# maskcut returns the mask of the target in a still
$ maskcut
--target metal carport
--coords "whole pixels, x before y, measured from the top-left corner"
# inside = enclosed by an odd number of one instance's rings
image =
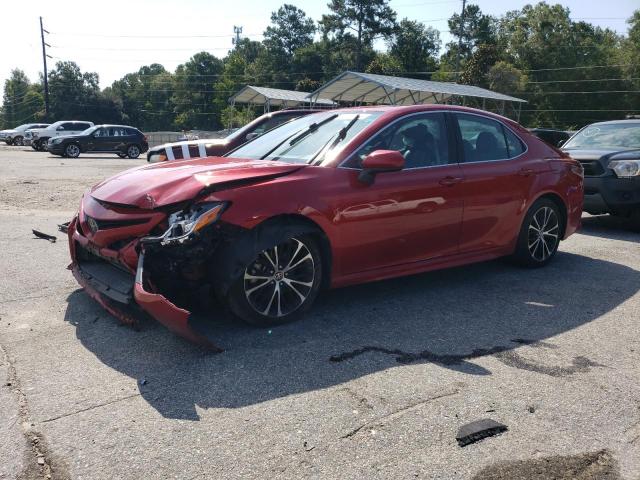
[[[421,104],[466,103],[468,99],[474,99],[474,103],[481,103],[480,107],[485,109],[487,100],[496,102],[500,111],[504,115],[507,101],[513,106],[517,117],[519,117],[521,104],[526,102],[525,100],[471,85],[465,85],[449,82],[441,82],[374,74],[346,71],[308,95],[312,105],[321,98],[338,102],[356,105],[369,104],[405,105]]]
[[[286,108],[300,106],[310,107],[311,103],[307,92],[303,92],[254,86],[248,85],[229,98],[229,103],[233,106],[238,103],[252,105],[263,106],[264,112],[269,112],[272,106],[276,106]],[[331,107],[336,105],[333,101],[316,96],[313,103],[317,106],[322,107]]]

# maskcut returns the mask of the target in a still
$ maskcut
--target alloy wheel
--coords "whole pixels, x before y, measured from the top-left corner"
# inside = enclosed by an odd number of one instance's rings
[[[245,269],[244,278],[244,290],[247,301],[254,311],[265,316],[279,318],[290,314],[302,306],[310,295],[315,280],[316,268],[310,249],[304,242],[296,238],[292,238],[281,244],[263,251],[259,254],[252,264]]]
[[[134,144],[127,149],[127,154],[130,158],[134,159],[138,157],[140,153],[140,149],[136,146]]]
[[[78,146],[74,144],[71,144],[66,147],[65,152],[67,156],[71,158],[75,158],[79,156],[80,152],[80,150]]]
[[[531,257],[538,262],[543,262],[549,258],[554,252],[557,247],[559,240],[559,220],[555,211],[547,205],[537,210],[531,218],[528,230],[528,247]]]

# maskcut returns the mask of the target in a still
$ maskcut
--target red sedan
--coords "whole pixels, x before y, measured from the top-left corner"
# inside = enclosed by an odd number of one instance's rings
[[[202,295],[214,295],[239,318],[260,327],[293,321],[312,305],[321,287],[339,287],[509,256],[526,267],[541,267],[552,260],[560,242],[579,228],[583,198],[583,172],[579,162],[541,141],[513,121],[485,112],[462,107],[434,105],[430,106],[352,108],[328,111],[299,118],[271,131],[222,157],[159,163],[125,171],[93,187],[82,199],[80,210],[68,228],[73,274],[88,293],[122,321],[134,322],[136,310],[143,310],[174,331],[196,342],[209,343],[189,325],[190,311]]]

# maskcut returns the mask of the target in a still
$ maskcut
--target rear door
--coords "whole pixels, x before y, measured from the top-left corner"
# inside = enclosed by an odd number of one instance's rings
[[[518,235],[523,216],[528,207],[537,174],[548,169],[548,164],[542,159],[532,158],[526,151],[526,144],[512,131],[502,123],[483,115],[463,113],[453,113],[461,152],[461,167],[465,181],[461,186],[464,202],[464,210],[460,243],[460,253],[473,252],[500,248],[510,245]]]

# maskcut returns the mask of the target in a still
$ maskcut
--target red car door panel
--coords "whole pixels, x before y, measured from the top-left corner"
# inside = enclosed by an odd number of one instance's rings
[[[343,273],[350,273],[428,259],[457,253],[463,207],[460,186],[454,179],[461,179],[461,168],[455,164],[377,174],[373,185],[364,185],[358,179],[358,170],[349,170],[349,180],[352,186],[351,193],[343,198],[334,209],[334,222],[340,234],[344,253],[340,268]]]

